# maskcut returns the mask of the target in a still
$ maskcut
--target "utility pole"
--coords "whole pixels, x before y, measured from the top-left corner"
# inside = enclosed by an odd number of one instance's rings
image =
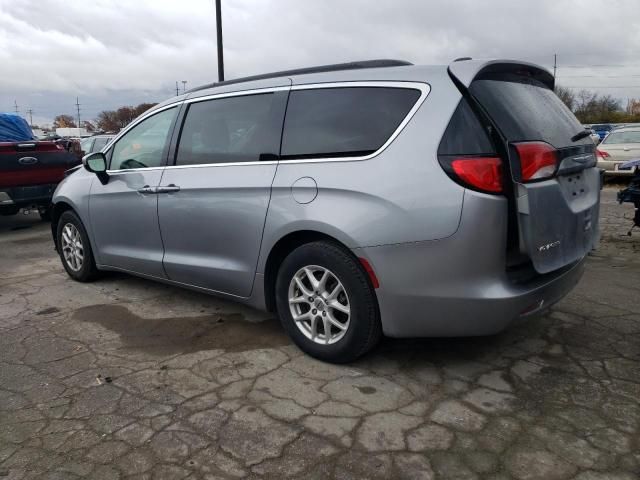
[[[80,121],[80,106],[78,97],[76,98],[77,116],[77,122],[78,132],[78,136],[80,136],[80,130],[81,126]]]
[[[17,114],[19,113],[17,101],[18,100],[14,100],[14,105],[15,113]]]
[[[186,91],[186,86],[187,82],[186,80],[182,80],[183,88],[183,93],[187,92]]]
[[[556,77],[557,63],[557,54],[554,54],[554,68],[553,73],[554,81]]]
[[[33,111],[32,109],[28,109],[27,112],[29,114],[30,120],[30,124],[31,128],[33,128],[32,115]]]
[[[224,69],[223,50],[222,27],[221,0],[215,0],[216,12],[216,20],[217,42],[217,52],[218,74],[218,78],[219,82],[224,81]]]
[[[178,80],[177,82],[176,80],[176,96],[180,95],[179,94]]]

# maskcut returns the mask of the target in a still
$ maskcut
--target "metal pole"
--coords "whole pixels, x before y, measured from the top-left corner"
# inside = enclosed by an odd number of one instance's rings
[[[14,106],[16,115],[17,114],[19,113],[18,108],[17,100],[14,100]]]
[[[219,82],[224,81],[224,68],[223,49],[222,26],[221,4],[221,0],[215,0],[216,12],[216,21],[217,43],[217,54],[218,72],[218,76]]]
[[[178,80],[177,82],[176,80],[176,96],[180,95],[179,94]]]
[[[556,78],[557,60],[557,54],[554,54],[554,66],[553,75],[554,79]]]
[[[182,81],[183,85],[183,93],[187,92],[186,91],[186,87],[187,81],[184,80]]]
[[[81,129],[80,120],[80,106],[78,97],[76,98],[77,116],[77,125],[78,131],[77,129],[78,135],[79,138],[80,136],[80,127]]]
[[[27,112],[29,114],[30,118],[30,124],[31,128],[33,128],[32,115],[33,111],[32,109],[28,109]]]

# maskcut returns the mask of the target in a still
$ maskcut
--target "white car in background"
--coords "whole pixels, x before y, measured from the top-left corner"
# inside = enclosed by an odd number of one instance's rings
[[[605,170],[605,176],[633,176],[633,170],[619,170],[620,165],[630,160],[640,158],[640,127],[623,127],[611,131],[603,140],[597,148],[597,155],[598,159],[597,166]]]

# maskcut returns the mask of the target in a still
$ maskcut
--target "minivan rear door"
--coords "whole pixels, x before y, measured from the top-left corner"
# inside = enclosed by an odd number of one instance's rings
[[[585,129],[553,91],[553,78],[547,71],[530,64],[499,62],[481,64],[477,62],[456,62],[450,66],[450,72],[464,92],[468,93],[480,113],[488,117],[503,148],[503,155],[507,161],[506,178],[512,185],[510,190],[516,214],[520,251],[528,256],[537,272],[546,273],[570,264],[584,257],[597,244],[600,184],[599,173],[596,168],[595,146],[589,136],[580,135]]]

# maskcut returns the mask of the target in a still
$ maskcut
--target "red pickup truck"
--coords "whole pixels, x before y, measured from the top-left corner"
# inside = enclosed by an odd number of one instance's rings
[[[66,150],[63,144],[52,141],[38,141],[34,139],[30,128],[24,119],[14,114],[0,114],[0,215],[10,215],[17,214],[21,208],[38,209],[43,220],[48,220],[50,202],[54,191],[57,185],[64,177],[67,170],[79,164],[80,160],[77,156]]]

